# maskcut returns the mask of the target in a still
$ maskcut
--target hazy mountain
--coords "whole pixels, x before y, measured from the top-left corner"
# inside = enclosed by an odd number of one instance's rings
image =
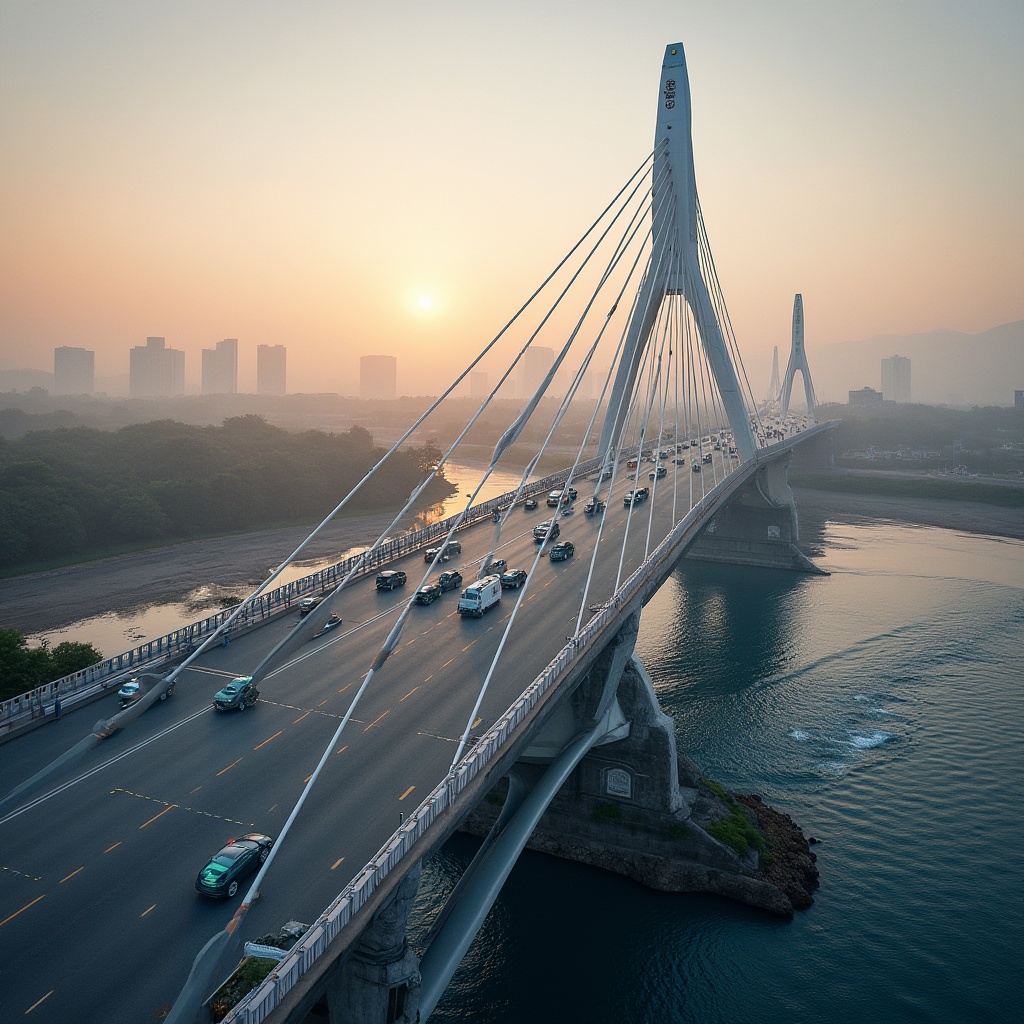
[[[974,335],[945,330],[909,335],[885,335],[859,341],[813,347],[808,344],[808,357],[817,398],[846,403],[848,391],[868,386],[881,391],[881,360],[894,354],[911,359],[912,401],[916,403],[972,406],[1013,405],[1015,390],[1024,390],[1024,319]]]

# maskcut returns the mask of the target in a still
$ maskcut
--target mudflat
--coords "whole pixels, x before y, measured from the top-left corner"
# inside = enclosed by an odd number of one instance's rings
[[[143,605],[179,600],[203,584],[249,592],[269,576],[274,567],[290,555],[310,532],[310,527],[301,526],[183,543],[0,580],[0,626],[27,633],[49,630],[108,611],[124,611]],[[389,515],[344,518],[325,527],[301,554],[299,560],[335,558],[351,547],[368,546],[392,523]]]
[[[179,600],[203,584],[249,591],[268,577],[273,567],[293,552],[310,531],[303,526],[183,543],[129,555],[119,556],[0,581],[0,625],[27,633],[49,630],[107,611],[123,611],[143,605]],[[831,520],[859,522],[891,521],[1024,540],[1024,515],[1021,510],[969,502],[862,495],[793,488],[802,525]],[[301,554],[301,560],[339,557],[349,548],[371,544],[391,523],[387,515],[352,517],[329,524]]]

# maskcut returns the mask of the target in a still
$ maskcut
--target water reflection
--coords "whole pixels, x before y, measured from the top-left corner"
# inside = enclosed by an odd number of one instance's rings
[[[233,604],[245,597],[249,592],[240,588],[230,590],[197,580],[195,589],[179,601],[159,603],[116,612],[98,608],[95,615],[60,628],[28,635],[28,641],[33,647],[45,640],[52,646],[65,642],[90,643],[107,658],[125,652],[205,617],[222,607]],[[466,492],[474,490],[484,472],[484,467],[457,463],[446,466],[446,476],[458,488],[453,495],[419,512],[410,528],[419,528],[460,512],[466,506]],[[364,547],[358,546],[340,551],[328,558],[296,561],[275,580],[275,586],[286,585],[360,552]],[[481,502],[517,488],[521,477],[518,473],[500,470],[493,472],[476,499]],[[272,565],[267,570],[268,577],[273,570]],[[97,601],[102,602],[103,596],[98,594]]]

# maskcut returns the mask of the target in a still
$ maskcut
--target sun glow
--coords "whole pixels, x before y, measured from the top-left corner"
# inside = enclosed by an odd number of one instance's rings
[[[415,302],[415,306],[418,312],[422,314],[428,314],[434,311],[437,305],[436,300],[433,295],[426,293],[419,293],[416,297]]]

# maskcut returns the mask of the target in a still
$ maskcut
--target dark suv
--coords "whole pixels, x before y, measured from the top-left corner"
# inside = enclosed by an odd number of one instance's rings
[[[437,579],[437,583],[441,592],[461,588],[463,581],[463,576],[458,570],[449,570],[441,573]]]
[[[376,580],[376,590],[389,591],[406,584],[407,578],[405,571],[391,570],[385,570],[377,575]]]

